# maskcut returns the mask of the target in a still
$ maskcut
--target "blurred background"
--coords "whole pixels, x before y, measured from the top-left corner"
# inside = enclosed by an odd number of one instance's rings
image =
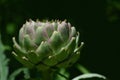
[[[9,45],[12,46],[12,37],[14,36],[18,37],[18,33],[20,28],[26,21],[27,20],[32,19],[34,20],[39,19],[41,20],[46,19],[50,20],[55,19],[63,20],[67,19],[72,25],[74,25],[81,35],[80,40],[84,42],[85,44],[80,58],[78,62],[84,66],[89,70],[94,73],[98,73],[102,74],[106,76],[111,80],[117,80],[119,79],[120,65],[120,37],[120,0],[0,0],[0,31],[2,38],[2,40],[5,45]],[[11,51],[6,51],[6,56],[11,59],[10,60],[9,65],[10,73],[15,69],[21,66],[13,57],[11,54]],[[77,72],[72,69],[74,68],[70,68],[71,72],[73,72],[73,77]]]

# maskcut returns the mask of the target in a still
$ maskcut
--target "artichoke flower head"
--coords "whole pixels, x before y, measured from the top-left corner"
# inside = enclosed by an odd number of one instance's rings
[[[14,46],[14,51],[12,52],[16,59],[24,65],[30,68],[36,67],[37,68],[41,70],[45,70],[51,67],[56,67],[60,68],[63,67],[65,68],[70,66],[75,63],[78,59],[80,54],[80,50],[83,44],[83,42],[81,42],[80,46],[78,45],[79,39],[79,32],[76,32],[76,31],[75,27],[71,26],[71,25],[68,21],[68,23],[65,21],[43,21],[45,22],[40,21],[36,21],[30,20],[31,21],[27,21],[21,28],[19,32],[19,45],[16,41],[14,36],[13,39]]]

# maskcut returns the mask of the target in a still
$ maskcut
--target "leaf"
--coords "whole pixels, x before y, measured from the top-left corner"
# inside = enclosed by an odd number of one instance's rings
[[[93,78],[100,78],[104,80],[106,80],[106,77],[102,75],[95,73],[85,73],[87,74],[80,75],[72,79],[73,80],[80,80]]]
[[[15,80],[15,77],[23,71],[24,75],[25,80],[26,79],[29,79],[30,78],[30,74],[29,73],[28,68],[20,68],[16,70],[10,75],[8,80]]]
[[[7,80],[9,70],[8,72],[8,66],[7,65],[9,60],[7,59],[4,53],[5,49],[7,49],[7,47],[2,44],[1,39],[1,34],[0,37],[0,80]]]

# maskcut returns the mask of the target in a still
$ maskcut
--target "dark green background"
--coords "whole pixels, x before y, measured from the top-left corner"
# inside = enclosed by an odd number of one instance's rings
[[[2,39],[4,43],[4,44],[13,46],[12,45],[12,37],[15,36],[17,37],[18,31],[21,26],[27,21],[25,20],[34,19],[32,20],[41,19],[39,20],[47,19],[51,20],[52,19],[57,19],[62,20],[67,19],[71,24],[75,26],[78,31],[80,31],[81,37],[80,36],[81,40],[85,43],[79,62],[92,72],[98,73],[102,74],[106,76],[110,79],[113,80],[117,80],[119,79],[120,65],[120,46],[120,9],[119,4],[120,2],[116,0],[0,0],[0,31],[2,35]],[[13,68],[14,69],[16,64],[18,64],[13,58],[9,52],[7,55],[11,60],[9,64],[10,68],[11,73]],[[119,3],[117,4],[113,4],[114,2]]]

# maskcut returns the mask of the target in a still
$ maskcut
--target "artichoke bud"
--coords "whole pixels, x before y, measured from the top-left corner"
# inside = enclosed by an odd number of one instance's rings
[[[52,67],[59,67],[57,68],[65,67],[65,68],[70,66],[74,64],[79,58],[81,47],[82,49],[83,41],[79,47],[79,32],[76,31],[75,27],[71,26],[71,25],[68,21],[68,23],[65,21],[57,21],[59,20],[53,21],[35,21],[29,20],[31,21],[27,21],[22,27],[19,32],[19,45],[16,41],[14,37],[13,40],[14,46],[14,50],[12,53],[17,60],[27,67],[31,68],[35,67],[40,70],[45,70]]]

